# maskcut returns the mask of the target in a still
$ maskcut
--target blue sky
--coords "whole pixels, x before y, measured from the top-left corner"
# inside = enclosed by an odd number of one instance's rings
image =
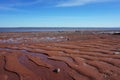
[[[0,0],[0,27],[120,27],[120,0]]]

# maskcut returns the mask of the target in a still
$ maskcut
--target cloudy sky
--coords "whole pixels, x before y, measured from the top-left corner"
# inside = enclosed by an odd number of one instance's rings
[[[0,27],[120,27],[120,0],[0,0]]]

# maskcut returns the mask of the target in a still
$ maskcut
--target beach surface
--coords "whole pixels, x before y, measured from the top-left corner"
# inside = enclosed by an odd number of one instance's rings
[[[1,32],[0,35],[0,80],[120,80],[120,34],[116,34],[104,33],[100,31],[59,31],[57,32]]]

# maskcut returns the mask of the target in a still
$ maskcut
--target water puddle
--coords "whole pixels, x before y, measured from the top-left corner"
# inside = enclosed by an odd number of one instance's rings
[[[0,48],[0,50],[4,50],[9,51],[12,49],[6,48]]]
[[[25,50],[18,50],[21,52],[25,54],[30,54],[28,55],[39,57],[43,60],[47,59],[48,56],[46,54],[42,53],[38,53],[32,52]]]
[[[28,42],[42,42],[55,41],[57,42],[65,40],[66,39],[62,36],[57,36],[59,37],[31,37],[33,38],[25,37],[21,37],[15,38],[11,38],[0,40],[1,43],[8,43],[12,44],[16,43],[17,45],[17,43]]]
[[[55,78],[48,75],[46,76],[44,76],[44,74],[48,74],[49,72],[52,76],[56,76],[56,77],[60,76],[62,78],[60,79],[56,79],[59,80],[65,79],[64,78],[63,74],[64,75],[68,76],[68,74],[64,72],[66,71],[64,70],[68,70],[69,72],[70,69],[66,63],[62,61],[48,59],[48,55],[43,54],[45,53],[31,52],[24,49],[18,49],[20,50],[16,49],[18,50],[7,48],[0,48],[0,50],[4,50],[18,52],[22,52],[20,53],[24,55],[22,55],[18,56],[18,59],[21,64],[30,70],[36,73],[37,74],[42,75],[43,78],[47,78],[45,77],[50,78],[52,78],[49,80],[53,80]],[[27,55],[36,56],[36,57],[40,57],[40,59],[44,62],[53,66],[52,68],[48,69],[47,69],[44,67],[36,65],[30,61],[27,57]],[[52,71],[57,68],[60,68],[61,71],[60,71],[59,75],[57,75]],[[74,61],[72,59],[68,57],[63,57],[66,59],[70,61]]]

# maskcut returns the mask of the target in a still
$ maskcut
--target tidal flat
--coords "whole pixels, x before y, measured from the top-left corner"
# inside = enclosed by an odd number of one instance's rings
[[[120,80],[120,34],[118,34],[118,32],[114,34],[114,30],[112,33],[107,31],[95,31],[89,30],[91,31],[67,31],[47,32],[1,32],[0,35],[0,80]]]

